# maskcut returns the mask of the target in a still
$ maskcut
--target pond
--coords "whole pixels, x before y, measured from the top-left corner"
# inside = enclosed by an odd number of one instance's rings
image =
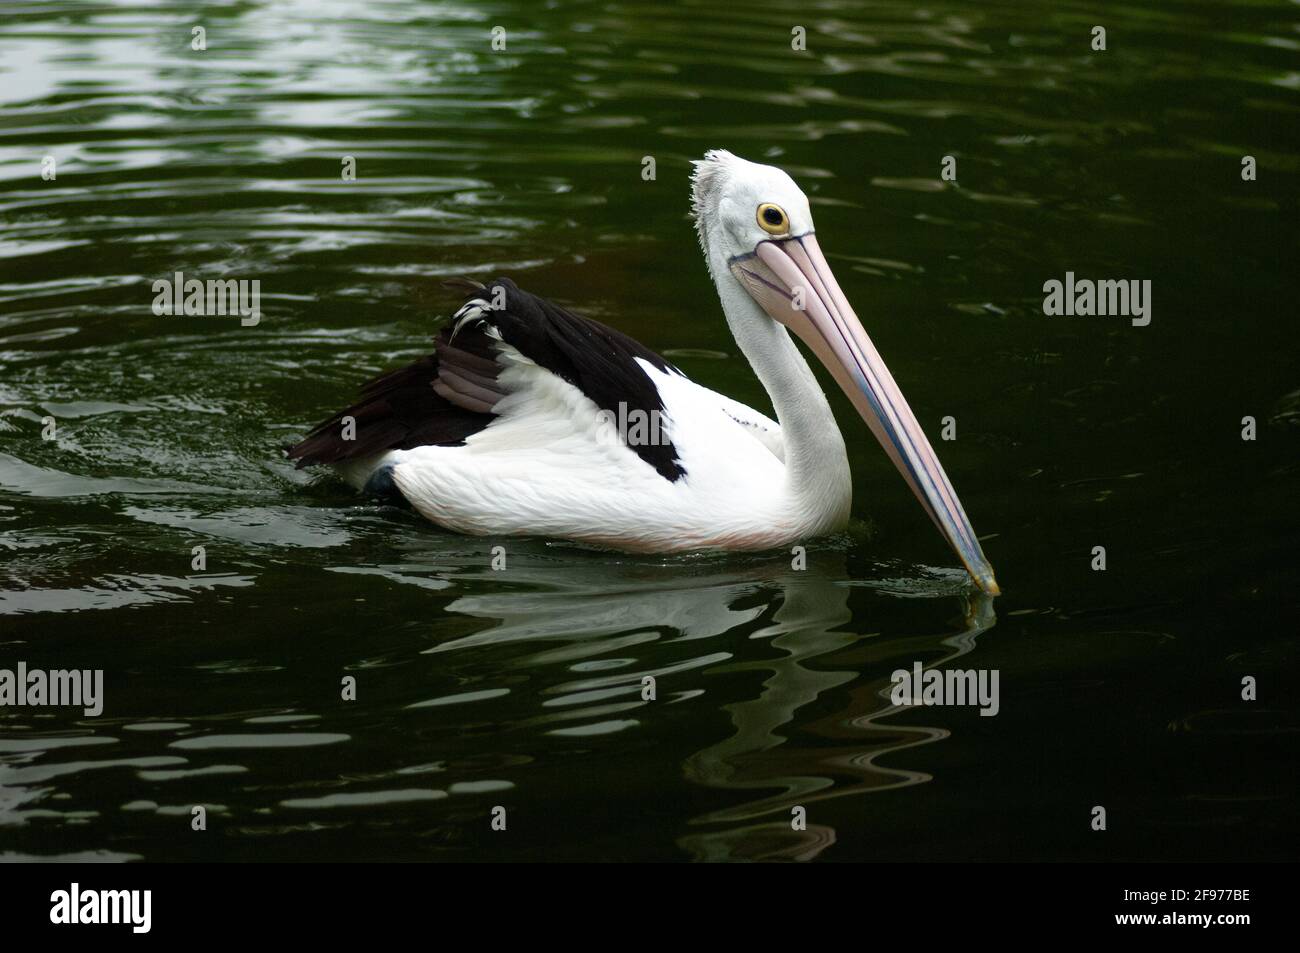
[[[749,3],[743,17],[714,3],[337,0],[184,4],[32,1],[0,18],[0,668],[102,670],[103,708],[0,706],[0,857],[134,860],[1124,860],[1295,859],[1300,537],[1300,374],[1295,326],[1300,120],[1300,6],[1283,2],[1082,4],[985,2]],[[848,444],[855,494],[850,530],[790,552],[632,557],[552,540],[456,536],[314,470],[296,470],[281,452],[375,375],[422,355],[458,300],[442,280],[501,276],[633,335],[704,385],[768,412],[767,398],[727,330],[689,218],[689,162],[713,147],[787,169],[810,196],[822,249],[938,451],[998,573],[1002,597],[977,593],[846,399],[823,377]],[[175,276],[260,281],[260,320],[155,313],[153,283]],[[894,673],[917,665],[998,673],[999,707],[893,705]],[[1147,320],[1046,308],[1047,282],[1136,281]]]

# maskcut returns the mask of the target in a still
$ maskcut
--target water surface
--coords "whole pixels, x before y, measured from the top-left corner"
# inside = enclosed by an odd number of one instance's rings
[[[1295,858],[1300,395],[1295,336],[1300,10],[1294,3],[854,3],[591,3],[244,2],[224,3],[14,2],[0,20],[0,666],[103,668],[108,700],[98,719],[71,709],[0,709],[0,856],[129,859],[1268,859]],[[766,398],[728,335],[686,214],[688,160],[715,146],[787,168],[811,195],[823,249],[946,463],[1006,593],[994,602],[976,596],[877,445],[837,395],[856,480],[851,531],[810,545],[802,572],[786,553],[636,559],[553,542],[458,538],[284,462],[279,448],[347,400],[362,379],[422,354],[452,302],[442,278],[502,275],[635,335],[705,384],[767,410]],[[1000,671],[1001,710],[891,707],[889,674],[913,663]],[[261,280],[263,320],[154,316],[151,282],[176,273]],[[1151,280],[1154,320],[1043,316],[1042,283],[1066,275]],[[193,805],[207,806],[208,831],[189,830]],[[1096,23],[1107,26],[1108,50],[1088,49]],[[943,156],[956,157],[958,182],[939,180]],[[1257,158],[1258,180],[1241,181],[1241,156]],[[1105,834],[1089,829],[1095,804],[1109,812]],[[1242,677],[1258,679],[1258,701],[1241,701]],[[938,441],[942,417],[955,417],[957,440]],[[491,569],[492,546],[506,544],[507,569]],[[809,50],[791,51],[791,28],[802,25]],[[489,828],[495,806],[507,808],[507,832]]]

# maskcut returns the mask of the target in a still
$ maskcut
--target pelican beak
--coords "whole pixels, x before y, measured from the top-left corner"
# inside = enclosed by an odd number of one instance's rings
[[[996,597],[1000,592],[992,568],[983,553],[973,529],[931,445],[886,366],[839,287],[811,231],[800,236],[760,242],[753,253],[730,260],[730,270],[771,317],[794,331],[826,366],[862,416],[912,490],[981,590]]]

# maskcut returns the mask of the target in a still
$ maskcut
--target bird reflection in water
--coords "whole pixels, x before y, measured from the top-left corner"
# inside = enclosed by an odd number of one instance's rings
[[[891,673],[921,659],[927,668],[945,665],[974,649],[977,637],[996,622],[991,598],[966,586],[964,573],[913,569],[892,574],[850,572],[845,551],[823,550],[800,571],[783,560],[721,558],[689,567],[639,560],[515,561],[509,572],[511,588],[462,596],[446,606],[452,612],[495,621],[492,627],[437,645],[434,654],[477,647],[510,648],[514,670],[564,667],[613,652],[638,655],[636,671],[583,666],[583,677],[546,686],[547,711],[528,720],[529,726],[548,727],[594,718],[653,721],[652,705],[709,694],[712,679],[754,673],[755,697],[721,703],[734,730],[726,737],[683,758],[683,774],[691,783],[740,795],[733,803],[694,818],[677,844],[697,859],[812,859],[836,841],[834,829],[810,822],[802,832],[792,829],[790,809],[828,799],[895,789],[930,780],[925,772],[880,764],[882,757],[943,739],[947,730],[886,721],[904,709],[890,702]],[[704,688],[648,703],[638,694],[645,674],[655,675],[663,691],[682,683],[683,673]],[[815,702],[832,692],[845,702],[833,715]],[[552,707],[557,696],[591,701],[558,711]],[[849,605],[856,592],[880,610],[874,613]],[[953,620],[947,631],[924,631],[948,616]],[[864,616],[882,631],[859,632]],[[779,658],[755,645],[766,640]],[[698,641],[719,639],[716,650]]]
[[[847,606],[853,585],[816,572],[793,572],[781,578],[784,598],[770,625],[754,634],[786,653],[782,659],[739,663],[738,668],[770,672],[757,698],[727,706],[736,730],[732,736],[693,755],[685,765],[688,778],[700,784],[746,792],[774,792],[693,819],[693,824],[720,828],[686,835],[678,842],[699,859],[812,859],[835,842],[834,828],[808,822],[805,831],[792,828],[792,808],[831,798],[865,794],[918,784],[931,779],[925,772],[878,764],[881,757],[940,740],[949,734],[946,729],[883,722],[904,709],[890,701],[893,670],[910,667],[915,659],[928,658],[927,668],[944,665],[974,649],[977,636],[996,623],[992,597],[976,591],[934,597],[960,603],[959,628],[931,635],[869,636],[843,630],[853,617]],[[798,722],[798,713],[830,690],[848,684],[848,705],[833,714]],[[851,668],[813,668],[807,664],[856,645],[864,661]],[[837,740],[837,744],[782,749],[792,731]],[[885,594],[921,596],[893,582],[869,581],[859,584]]]

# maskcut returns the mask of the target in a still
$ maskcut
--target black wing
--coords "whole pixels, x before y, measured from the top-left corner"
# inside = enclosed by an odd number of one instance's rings
[[[503,366],[497,361],[502,342],[583,391],[597,406],[626,420],[639,409],[648,421],[665,410],[657,389],[636,358],[661,370],[677,372],[664,358],[622,333],[518,288],[510,279],[499,278],[484,286],[461,279],[453,286],[468,290],[466,301],[436,339],[436,352],[366,384],[358,401],[315,427],[303,441],[287,451],[300,467],[366,457],[390,450],[430,445],[457,446],[496,419],[491,409],[508,392],[498,379]],[[665,439],[658,443],[628,446],[670,482],[685,475],[672,444]],[[343,417],[355,419],[355,439],[343,440]]]

